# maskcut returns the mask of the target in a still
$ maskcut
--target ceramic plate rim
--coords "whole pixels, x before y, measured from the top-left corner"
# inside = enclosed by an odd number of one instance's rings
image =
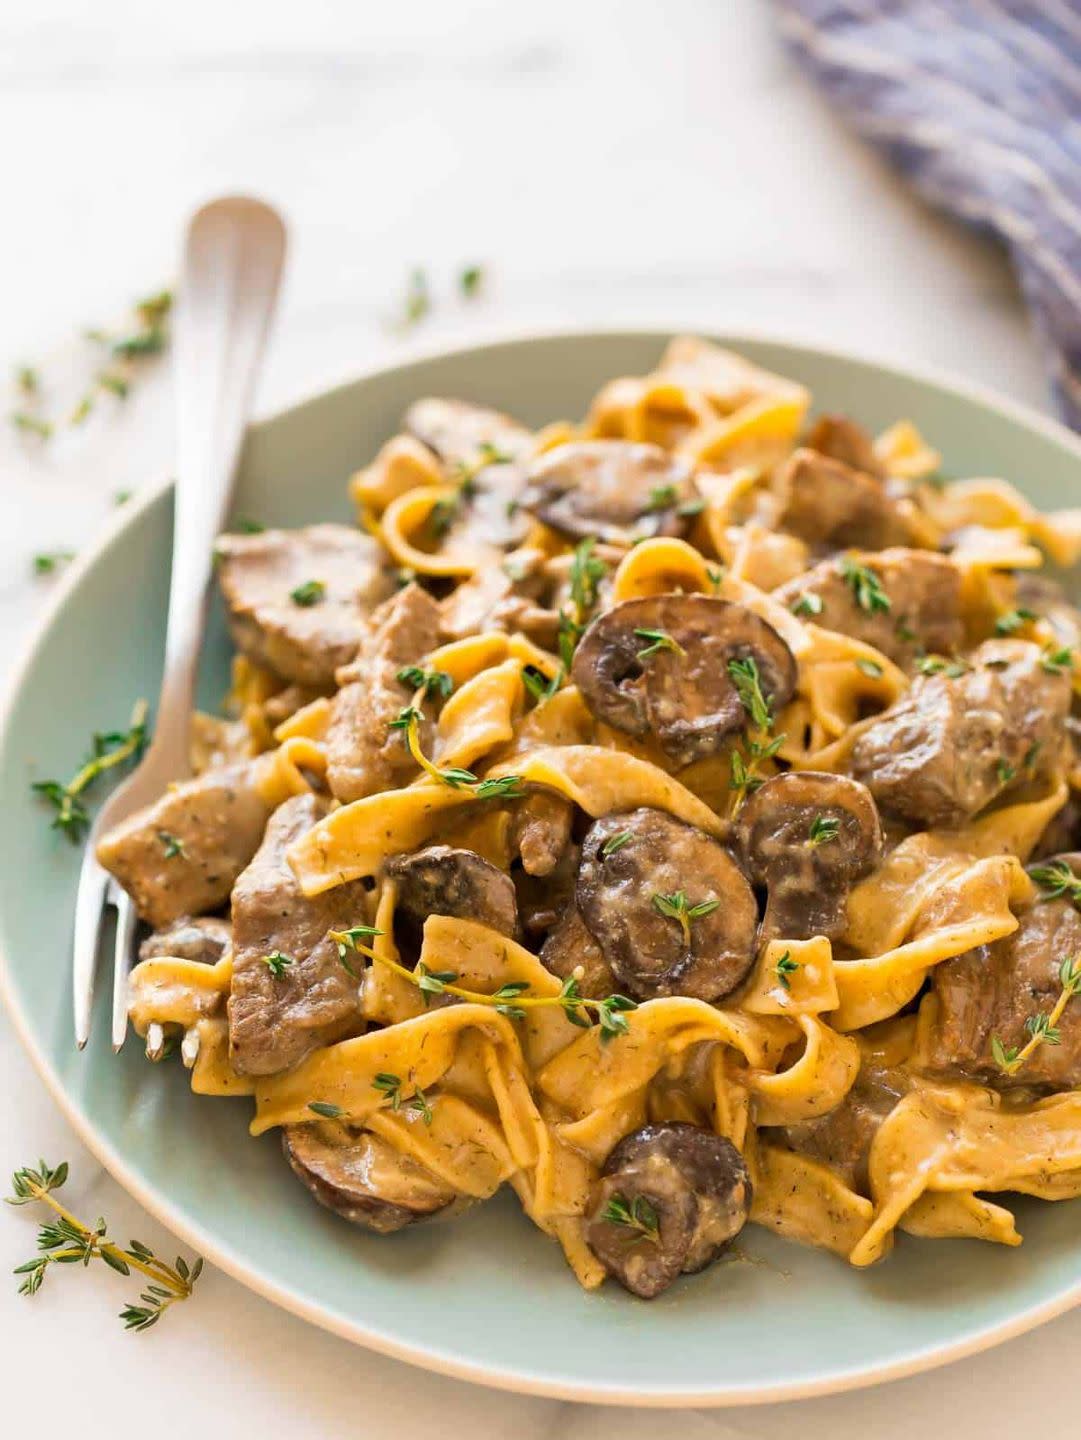
[[[122,1154],[79,1113],[19,1005],[7,958],[0,946],[0,996],[18,1038],[58,1107],[81,1141],[119,1183],[159,1222],[239,1283],[296,1316],[353,1343],[423,1369],[513,1393],[588,1403],[652,1408],[721,1407],[778,1403],[866,1388],[943,1366],[1018,1337],[1081,1304],[1081,1279],[1057,1297],[1029,1306],[1007,1320],[991,1323],[952,1344],[933,1345],[901,1359],[851,1370],[835,1369],[813,1379],[747,1387],[728,1384],[722,1389],[643,1389],[609,1384],[590,1386],[539,1377],[447,1357],[422,1346],[398,1342],[328,1307],[312,1304],[283,1285],[266,1280],[259,1271],[175,1205],[170,1197],[131,1173]],[[761,343],[876,370],[885,376],[928,385],[951,397],[977,402],[1070,450],[1081,462],[1081,439],[1061,423],[988,387],[936,368],[898,364],[861,351],[792,338],[778,332],[742,329],[723,333],[723,342],[735,349]],[[348,378],[308,391],[284,409],[255,417],[253,429],[274,423],[366,380],[408,370],[427,360],[455,360],[489,349],[551,341],[656,339],[659,346],[686,327],[664,328],[651,325],[606,328],[512,329],[485,334],[473,343],[422,345],[387,364],[373,364]],[[54,622],[100,554],[173,484],[163,475],[121,508],[94,545],[72,563],[16,657],[0,703],[0,745],[6,738],[15,703]]]

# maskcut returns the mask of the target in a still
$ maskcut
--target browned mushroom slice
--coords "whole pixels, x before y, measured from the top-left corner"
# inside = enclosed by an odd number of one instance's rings
[[[514,886],[509,876],[472,851],[436,844],[409,855],[401,855],[388,862],[387,874],[398,881],[397,914],[419,927],[433,914],[471,920],[512,937],[517,934],[517,910]]]
[[[852,552],[820,563],[804,574],[789,581],[774,592],[775,598],[803,618],[871,645],[900,665],[909,666],[926,653],[949,656],[961,648],[965,637],[961,614],[961,571],[949,558],[926,549],[895,548],[879,552]]]
[[[796,661],[783,639],[767,622],[741,605],[702,595],[665,595],[624,601],[590,623],[575,653],[572,675],[593,715],[621,731],[636,736],[652,735],[679,766],[717,752],[727,736],[742,727],[748,718],[729,667],[731,661],[754,660],[763,694],[775,713],[791,699],[797,680]]]
[[[743,1157],[730,1141],[691,1124],[671,1122],[643,1127],[624,1138],[609,1155],[591,1199],[587,1235],[589,1246],[614,1277],[634,1294],[650,1300],[666,1288],[681,1274],[695,1273],[709,1265],[742,1229],[749,1212],[753,1188]]]
[[[462,400],[430,397],[416,401],[403,417],[406,429],[436,454],[448,466],[473,466],[489,452],[519,460],[533,443],[531,433],[506,414]]]
[[[834,940],[844,928],[847,897],[850,886],[873,867],[882,852],[882,834],[875,802],[864,785],[833,773],[794,771],[774,776],[749,798],[740,816],[741,842],[752,881],[768,887],[768,901],[761,929],[760,944],[775,938],[806,939],[819,934]]]
[[[447,1209],[458,1199],[457,1194],[414,1158],[400,1153],[379,1137],[366,1132],[349,1132],[344,1126],[314,1123],[286,1126],[283,1130],[283,1150],[293,1171],[319,1203],[345,1219],[380,1234],[392,1233]]]
[[[546,939],[539,955],[541,962],[551,973],[564,980],[576,975],[579,991],[585,997],[602,999],[617,992],[618,986],[613,973],[600,947],[585,924],[575,904],[571,902]]]
[[[584,840],[576,896],[580,912],[622,989],[639,1000],[678,994],[715,1002],[733,991],[745,977],[753,961],[757,908],[752,890],[736,862],[719,841],[659,810],[641,808],[628,813],[611,815],[595,822]]]
[[[837,549],[855,546],[875,550],[912,543],[916,533],[908,515],[909,502],[891,496],[880,479],[809,449],[796,450],[778,473],[776,493],[777,510],[776,525],[810,543]]]
[[[367,614],[394,590],[394,582],[379,544],[371,537],[343,525],[323,524],[292,531],[273,530],[251,535],[223,535],[217,543],[218,576],[234,642],[243,653],[287,679],[302,685],[330,687],[336,669],[351,660],[364,634]]]
[[[884,479],[885,472],[875,452],[871,437],[860,425],[845,416],[834,414],[824,414],[817,419],[808,436],[806,443],[808,448],[857,470]]]
[[[228,921],[214,916],[199,916],[192,918],[185,918],[166,928],[154,932],[141,943],[139,949],[139,960],[161,957],[174,957],[214,965],[232,944],[231,926]]]
[[[984,641],[967,660],[917,677],[905,695],[864,730],[853,746],[848,769],[870,789],[880,807],[921,825],[958,825],[988,805],[1010,787],[1024,783],[1056,761],[1064,738],[1071,691],[1069,674],[1033,643],[1015,640]]]
[[[561,535],[574,539],[593,537],[616,544],[629,545],[641,538],[659,535],[681,535],[687,530],[696,494],[691,465],[657,446],[616,440],[599,440],[561,445],[543,454],[529,466],[527,486],[521,497],[520,505]]]

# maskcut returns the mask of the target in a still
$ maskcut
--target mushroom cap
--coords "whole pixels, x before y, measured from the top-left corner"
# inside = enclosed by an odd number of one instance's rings
[[[718,840],[660,810],[644,808],[595,821],[584,839],[576,893],[578,911],[620,986],[638,1000],[679,994],[716,1002],[741,984],[752,964],[758,915],[754,895],[738,864]],[[687,910],[717,902],[715,907],[684,922],[658,908],[656,897],[683,895]],[[631,837],[606,854],[606,843],[624,835]]]
[[[771,625],[746,607],[710,596],[672,594],[623,601],[595,619],[585,631],[575,653],[571,674],[592,714],[619,730],[638,737],[653,734],[664,751],[680,766],[717,752],[728,735],[744,726],[748,718],[727,665],[733,660],[755,660],[763,694],[776,713],[792,697],[797,681],[797,663],[784,640]],[[680,648],[662,647],[642,658],[651,643],[641,632],[661,632]]]
[[[473,851],[444,845],[433,845],[412,853],[393,857],[387,864],[386,873],[398,881],[397,913],[420,926],[432,914],[471,920],[514,938],[519,930],[515,887],[509,876]]]
[[[642,1298],[654,1298],[680,1274],[697,1272],[712,1262],[741,1229],[749,1212],[752,1194],[751,1178],[741,1154],[729,1140],[683,1121],[644,1126],[622,1139],[609,1156],[593,1194],[588,1220],[587,1239],[591,1249],[625,1287]],[[656,1218],[656,1238],[604,1217],[612,1201],[647,1219]]]
[[[768,900],[760,935],[760,944],[775,938],[803,939],[822,934],[833,940],[843,928],[848,888],[876,864],[881,854],[883,839],[877,808],[867,787],[845,776],[815,771],[792,771],[775,776],[749,797],[740,814],[740,839],[746,866],[754,883],[768,886]]]
[[[679,512],[696,497],[691,464],[655,445],[617,440],[595,440],[562,444],[539,456],[528,468],[526,485],[520,505],[562,536],[576,540],[590,537],[627,546],[639,539],[659,535],[683,535],[689,527],[690,517]]]
[[[400,1153],[379,1137],[367,1132],[351,1132],[339,1124],[312,1123],[285,1126],[282,1134],[283,1151],[292,1169],[319,1203],[347,1220],[381,1234],[391,1233],[446,1209],[461,1198],[415,1159]]]

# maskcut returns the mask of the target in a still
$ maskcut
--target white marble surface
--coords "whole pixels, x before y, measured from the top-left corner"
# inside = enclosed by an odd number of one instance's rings
[[[0,232],[0,364],[40,363],[55,406],[71,404],[90,363],[79,329],[113,320],[131,297],[169,276],[182,216],[206,194],[241,186],[274,199],[292,218],[294,247],[285,303],[259,404],[264,411],[411,346],[536,326],[654,323],[676,327],[763,328],[954,369],[1042,406],[1040,365],[1005,260],[989,246],[926,211],[839,127],[780,51],[763,0],[556,0],[530,7],[491,0],[424,0],[390,6],[358,0],[160,4],[150,0],[41,0],[0,6],[0,115],[7,200]],[[0,1283],[0,1373],[6,1422],[35,1414],[37,1433],[102,1437],[139,1425],[163,1440],[202,1432],[337,1436],[647,1437],[667,1419],[497,1394],[388,1362],[307,1327],[210,1271],[195,1300],[146,1337],[127,1337],[112,1318],[126,1290],[117,1276],[67,1272],[29,1303]],[[165,366],[122,406],[104,406],[88,426],[37,448],[0,429],[0,649],[7,667],[49,592],[29,571],[33,551],[88,546],[111,514],[114,491],[136,487],[168,466],[172,437]],[[878,1390],[780,1408],[688,1414],[678,1422],[689,1437],[897,1437],[949,1427],[956,1438],[1056,1428],[1081,1396],[1071,1359],[1081,1341],[1081,1314],[979,1359]],[[70,1158],[79,1205],[152,1243],[166,1239],[74,1142],[0,1016],[0,1172],[39,1155]],[[411,264],[424,264],[444,290],[463,260],[489,266],[489,291],[472,307],[441,297],[431,321],[404,339],[386,330]],[[29,1255],[34,1231],[27,1211],[0,1211],[0,1272]]]

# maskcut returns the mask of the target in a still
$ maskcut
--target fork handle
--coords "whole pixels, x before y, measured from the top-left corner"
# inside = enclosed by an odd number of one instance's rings
[[[185,240],[175,327],[175,385],[177,416],[177,459],[174,498],[174,533],[164,669],[153,746],[179,777],[190,773],[189,730],[207,609],[215,540],[227,522],[251,398],[279,288],[285,252],[285,226],[279,214],[263,202],[245,197],[224,197],[205,205],[191,220]]]

